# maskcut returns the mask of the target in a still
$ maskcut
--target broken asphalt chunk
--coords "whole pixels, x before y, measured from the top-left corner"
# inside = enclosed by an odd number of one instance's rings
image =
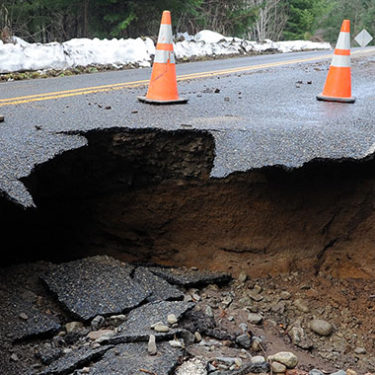
[[[137,308],[129,313],[127,321],[125,322],[117,328],[118,334],[108,339],[107,343],[113,344],[143,341],[147,342],[150,335],[154,335],[157,340],[169,339],[183,332],[180,328],[169,327],[169,330],[162,330],[158,331],[151,328],[151,326],[159,322],[163,325],[167,326],[167,319],[169,314],[174,314],[178,320],[189,310],[194,307],[194,303],[178,301],[161,301],[157,302],[152,302]]]
[[[59,301],[73,314],[84,320],[88,320],[98,315],[103,315],[116,314],[134,308],[144,301],[150,294],[130,277],[133,267],[107,256],[97,256],[58,265],[52,270],[43,275],[42,278],[50,290],[56,294]]]
[[[88,347],[83,347],[77,350],[71,352],[65,355],[58,360],[54,362],[42,372],[39,372],[38,375],[64,375],[69,374],[75,370],[81,368],[87,364],[103,356],[113,346],[104,346],[93,349]]]
[[[138,267],[135,271],[133,276],[135,281],[141,285],[145,290],[152,294],[148,299],[149,302],[164,300],[164,301],[171,300],[182,300],[185,294],[179,290],[174,286],[168,283],[167,281],[151,272],[145,267]]]
[[[179,349],[173,348],[167,343],[158,344],[158,354],[153,356],[148,355],[147,348],[147,343],[120,344],[107,352],[101,360],[90,367],[89,375],[105,375],[114,374],[119,375],[150,374],[166,375],[171,373],[178,365],[184,353]]]
[[[229,274],[220,272],[213,272],[179,268],[149,267],[149,270],[156,275],[161,277],[170,283],[175,285],[179,285],[185,287],[195,287],[207,285],[212,283],[221,285],[230,282],[232,278]]]

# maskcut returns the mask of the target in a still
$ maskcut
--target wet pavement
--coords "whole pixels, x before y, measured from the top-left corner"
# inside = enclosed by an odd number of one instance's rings
[[[353,94],[358,98],[354,105],[319,102],[315,98],[322,90],[326,78],[329,61],[308,62],[260,69],[249,72],[239,72],[216,77],[187,80],[179,83],[180,94],[189,98],[188,105],[156,107],[139,103],[135,98],[145,92],[145,87],[135,87],[45,101],[0,107],[5,119],[0,128],[0,191],[26,207],[34,205],[33,199],[19,179],[29,175],[35,165],[45,162],[66,151],[85,146],[87,142],[83,134],[89,130],[117,127],[132,128],[156,128],[166,130],[209,130],[216,142],[216,156],[211,173],[212,177],[224,177],[236,171],[244,171],[265,166],[281,165],[290,168],[296,168],[316,158],[338,159],[347,158],[362,159],[374,152],[375,148],[374,106],[375,92],[373,81],[375,70],[375,59],[372,53],[364,57],[353,58]],[[53,81],[57,90],[68,89],[74,80],[85,86],[101,83],[106,73],[80,78],[72,77],[41,81],[8,82],[0,85],[1,97],[5,98],[34,92],[32,86],[36,86],[36,92],[49,92]],[[129,81],[142,78],[148,79],[149,70],[108,73],[108,82]],[[264,56],[259,60],[253,60],[251,64],[273,62],[281,60],[311,57],[313,53],[294,55]],[[234,67],[250,65],[249,59],[235,59]],[[194,63],[177,67],[186,74]],[[218,69],[218,62],[208,62],[207,69]],[[232,60],[226,60],[221,65],[223,69],[230,66]],[[62,132],[79,132],[83,135],[67,135]],[[205,63],[197,63],[202,70]]]

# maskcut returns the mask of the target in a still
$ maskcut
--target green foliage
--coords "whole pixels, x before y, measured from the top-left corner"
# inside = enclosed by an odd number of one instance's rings
[[[319,20],[326,14],[327,14],[332,6],[332,1],[328,0],[289,0],[288,19],[283,35],[286,40],[301,39],[305,39],[313,34],[316,30],[319,24]]]

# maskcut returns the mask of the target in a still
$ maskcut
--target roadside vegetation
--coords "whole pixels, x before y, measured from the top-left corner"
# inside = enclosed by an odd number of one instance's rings
[[[345,18],[351,19],[354,32],[359,32],[363,27],[375,36],[375,0],[142,0],[3,0],[0,5],[0,22],[1,40],[8,41],[11,35],[16,35],[30,42],[42,42],[63,41],[78,37],[121,38],[135,37],[144,35],[151,36],[157,35],[162,10],[167,9],[172,10],[175,31],[194,33],[203,29],[209,29],[230,36],[236,36],[259,41],[266,39],[280,40],[308,39],[325,40],[331,42],[335,41],[340,23]]]

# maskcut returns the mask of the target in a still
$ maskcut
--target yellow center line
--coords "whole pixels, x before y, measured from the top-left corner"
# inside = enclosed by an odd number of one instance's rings
[[[114,84],[110,84],[84,88],[60,91],[38,94],[16,97],[12,98],[0,99],[0,107],[42,101],[64,98],[82,95],[120,90],[127,88],[133,88],[147,85],[150,80],[140,80],[138,81],[126,82]],[[227,69],[205,72],[188,74],[177,76],[177,81],[182,81],[205,78],[214,76],[231,74],[283,66],[327,59],[331,58],[333,54],[326,54],[309,58],[299,59],[295,59],[277,62]],[[360,54],[371,53],[375,51],[375,49],[364,51],[359,50],[352,53],[354,54]]]

